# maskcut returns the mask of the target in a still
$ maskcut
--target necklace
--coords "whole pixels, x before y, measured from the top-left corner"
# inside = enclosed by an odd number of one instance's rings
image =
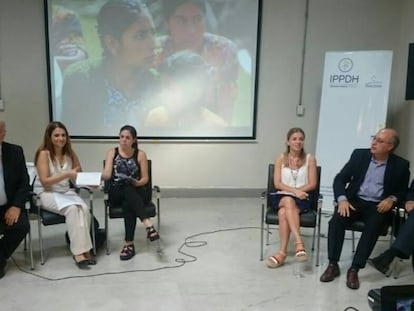
[[[294,188],[297,188],[297,181],[299,170],[299,168],[294,169],[291,167],[296,167],[298,166],[296,162],[296,165],[293,165],[293,158],[289,157],[289,165],[290,173],[292,177],[294,184]]]

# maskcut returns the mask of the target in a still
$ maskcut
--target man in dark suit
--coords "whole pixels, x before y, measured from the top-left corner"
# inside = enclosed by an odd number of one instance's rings
[[[4,141],[6,130],[4,121],[0,119],[0,154],[1,158],[0,165],[0,279],[5,275],[6,261],[11,255],[29,231],[29,223],[25,209],[25,205],[29,192],[29,179],[25,162],[25,158],[21,147],[16,145],[10,144]]]
[[[386,128],[379,131],[373,138],[370,149],[358,149],[354,150],[349,160],[334,179],[333,187],[335,199],[338,205],[336,211],[329,222],[328,237],[328,251],[329,265],[320,278],[320,282],[330,282],[340,275],[338,263],[341,254],[345,233],[345,229],[350,222],[359,219],[365,222],[365,228],[361,235],[351,266],[348,271],[346,285],[352,289],[359,289],[358,270],[364,268],[367,260],[373,249],[379,236],[384,223],[389,220],[391,208],[399,201],[403,201],[407,189],[409,177],[409,162],[393,153],[399,143],[398,133],[392,129]]]
[[[414,269],[414,179],[407,194],[405,206],[405,210],[408,214],[408,216],[404,223],[401,227],[395,240],[390,248],[383,253],[377,257],[369,260],[368,261],[371,265],[379,271],[385,274],[389,271],[390,265],[396,256],[402,259],[408,259],[412,254],[413,267]]]

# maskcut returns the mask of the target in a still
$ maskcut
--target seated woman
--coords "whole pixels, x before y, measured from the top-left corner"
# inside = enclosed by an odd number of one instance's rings
[[[295,259],[298,261],[306,261],[307,257],[300,231],[300,213],[306,212],[310,207],[309,197],[308,193],[316,188],[317,182],[317,175],[316,160],[314,156],[305,153],[304,148],[305,132],[299,128],[291,128],[287,134],[286,151],[275,159],[274,180],[275,188],[279,190],[275,197],[274,206],[278,209],[279,225],[280,247],[279,252],[267,259],[265,264],[270,268],[275,268],[280,266],[285,262],[290,234],[291,232],[294,237],[295,241]]]
[[[61,122],[51,122],[46,128],[43,141],[35,155],[35,163],[39,179],[41,186],[35,191],[39,193],[42,208],[64,216],[67,224],[69,237],[71,242],[70,247],[75,262],[80,269],[89,269],[89,265],[95,265],[96,261],[90,252],[92,245],[90,234],[90,224],[91,220],[89,208],[86,204],[70,186],[70,181],[76,179],[77,173],[81,171],[81,166],[78,158],[76,154],[72,149],[70,139],[66,128]]]
[[[134,238],[136,223],[136,218],[139,217],[147,231],[147,238],[151,241],[159,240],[159,235],[152,225],[148,215],[146,213],[144,198],[143,186],[149,181],[147,156],[145,152],[138,148],[136,129],[129,125],[125,125],[120,130],[118,146],[109,150],[106,155],[105,166],[102,175],[103,180],[110,180],[109,197],[112,204],[122,205],[124,215],[125,235],[125,244],[120,254],[120,260],[129,260],[135,255]],[[124,202],[127,204],[120,204]]]

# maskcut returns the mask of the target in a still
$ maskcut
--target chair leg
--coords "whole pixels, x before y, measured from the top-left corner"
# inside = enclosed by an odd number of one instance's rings
[[[160,222],[161,217],[160,214],[160,202],[159,195],[157,195],[157,200],[156,198],[157,206],[157,227],[158,233],[161,237]],[[157,242],[157,252],[160,253],[162,252],[161,245],[161,239],[158,239]]]
[[[109,216],[108,211],[108,207],[106,203],[105,205],[105,226],[106,240],[105,238],[106,254],[108,255],[110,254],[109,247],[109,224],[108,220]]]
[[[34,265],[33,252],[32,237],[31,230],[31,226],[29,226],[29,230],[28,234],[29,238],[29,250],[30,262],[30,266],[31,270],[34,270]],[[26,237],[25,239],[25,244],[26,242]]]
[[[93,210],[93,192],[91,191],[89,196],[90,206],[91,221],[92,235],[93,254],[95,257],[97,253],[96,246],[95,225],[94,215]]]
[[[40,216],[38,216],[38,227],[39,245],[41,261],[41,265],[44,265],[45,261],[44,256],[43,243],[43,239],[41,229],[42,224],[41,223]]]
[[[353,230],[352,231],[352,253],[356,252],[355,251],[355,234]]]
[[[261,219],[260,236],[260,261],[264,260],[263,259],[263,251],[264,233],[264,203],[262,203]]]
[[[317,254],[316,264],[317,268],[319,265],[320,247],[320,240],[321,222],[321,208],[318,208],[318,213],[317,218],[318,216],[317,225],[318,229],[317,238]],[[318,204],[321,203],[320,201]]]

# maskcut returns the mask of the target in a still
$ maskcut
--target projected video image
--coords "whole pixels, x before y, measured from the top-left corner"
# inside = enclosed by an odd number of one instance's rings
[[[258,31],[260,0],[44,0],[47,13],[50,90],[50,119],[64,122],[73,137],[84,138],[96,138],[115,137],[122,125],[131,124],[137,128],[141,139],[254,139],[255,133],[257,48],[259,37]]]

